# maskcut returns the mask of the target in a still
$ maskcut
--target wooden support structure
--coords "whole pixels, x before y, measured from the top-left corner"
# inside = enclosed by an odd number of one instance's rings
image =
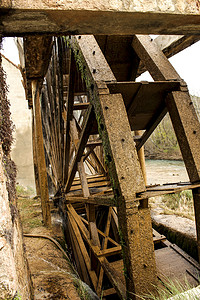
[[[145,186],[137,156],[123,100],[120,94],[112,95],[104,82],[109,81],[116,81],[115,77],[107,64],[93,36],[87,37],[82,36],[79,38],[73,38],[72,43],[72,47],[75,53],[79,53],[79,59],[76,61],[82,61],[86,68],[87,73],[82,76],[88,76],[90,83],[90,101],[94,106],[100,134],[104,147],[105,154],[118,209],[118,213],[124,262],[127,282],[127,297],[135,298],[134,293],[145,293],[146,289],[151,289],[156,280],[155,273],[155,261],[153,249],[153,241],[150,220],[150,214],[148,208],[138,210],[139,202],[134,200],[137,193],[145,190]],[[146,256],[139,260],[141,247],[145,248]],[[150,229],[145,231],[146,238],[139,233],[143,231],[143,226]],[[118,107],[118,115],[115,114],[116,107]],[[140,271],[140,281],[137,275]],[[125,215],[126,217],[126,224],[124,221]],[[134,239],[131,237],[134,233]],[[142,220],[145,220],[144,224]]]
[[[165,237],[152,230],[148,198],[177,192],[187,189],[193,190],[197,223],[198,241],[200,246],[199,202],[200,188],[198,150],[200,143],[199,125],[185,84],[166,58],[172,54],[171,45],[178,51],[199,37],[182,37],[170,40],[170,44],[159,46],[159,38],[153,42],[148,36],[85,36],[84,35],[53,38],[51,58],[40,96],[38,91],[33,101],[34,107],[34,120],[36,120],[36,107],[38,111],[41,103],[40,137],[43,132],[44,148],[42,138],[36,148],[36,154],[43,158],[43,170],[38,166],[40,179],[46,162],[46,171],[48,175],[49,189],[52,184],[54,191],[54,202],[60,209],[66,229],[66,236],[71,247],[77,268],[82,279],[93,288],[98,295],[108,299],[113,295],[118,299],[137,299],[150,291],[154,292],[154,287],[157,283],[157,274],[162,277],[161,252],[165,253],[170,265],[174,263],[167,255],[177,256]],[[190,178],[190,182],[166,185],[147,186],[145,174],[145,164],[143,146],[168,111],[170,115]],[[138,82],[132,81],[145,70],[149,70],[155,82]],[[41,155],[37,153],[41,147],[45,152]],[[33,132],[38,134],[36,128]]]

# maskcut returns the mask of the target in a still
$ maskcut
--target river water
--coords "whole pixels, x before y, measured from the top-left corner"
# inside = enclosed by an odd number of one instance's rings
[[[180,182],[184,182],[189,181],[189,179],[186,171],[185,166],[183,161],[165,160],[146,160],[147,183],[148,184],[153,184],[174,183]]]

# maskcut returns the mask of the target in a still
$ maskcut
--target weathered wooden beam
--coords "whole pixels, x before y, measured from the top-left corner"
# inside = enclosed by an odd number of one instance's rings
[[[200,35],[160,35],[154,39],[154,41],[162,51],[165,55],[168,59],[169,58],[178,53],[182,51],[193,44],[200,40]]]
[[[190,36],[186,35],[160,35],[154,39],[155,44],[156,43],[160,50],[162,50],[166,57],[169,58],[185,49],[195,43],[200,40],[200,35],[192,35]],[[137,78],[139,76],[147,70],[145,66],[141,61],[139,67],[137,74]]]
[[[38,164],[36,143],[35,128],[35,122],[33,110],[32,111],[32,141],[33,157],[34,173],[35,180],[36,192],[37,196],[40,196],[40,185],[39,181]]]
[[[78,63],[89,92],[89,101],[94,105],[98,126],[104,149],[106,163],[107,163],[118,210],[120,234],[123,251],[124,265],[125,275],[127,283],[127,297],[131,299],[135,299],[135,294],[141,294],[151,290],[156,281],[156,270],[154,253],[153,248],[153,240],[150,213],[148,208],[144,208],[138,209],[139,203],[136,199],[136,193],[145,191],[145,186],[137,156],[135,147],[123,99],[120,94],[110,94],[104,81],[114,81],[116,80],[95,40],[93,36],[85,37],[81,36],[80,38],[74,37],[71,42]],[[141,257],[140,252],[143,251],[144,255]],[[140,274],[140,279],[137,275]]]
[[[66,107],[65,116],[65,121],[64,126],[65,130],[64,143],[63,166],[63,185],[65,185],[67,181],[69,173],[70,152],[70,133],[69,135],[70,129],[70,121],[72,120],[73,116],[74,95],[75,77],[75,66],[74,57],[70,50],[68,50],[68,61],[67,59],[68,65],[69,75],[67,91]]]
[[[40,192],[41,202],[43,221],[46,226],[51,226],[51,219],[50,208],[49,199],[48,188],[47,177],[45,159],[44,148],[43,143],[42,122],[41,118],[40,97],[38,85],[37,81],[32,81],[32,89],[33,101],[34,121],[35,119],[34,125],[35,131],[36,145],[37,157],[38,169],[40,188]]]
[[[24,85],[25,83],[25,89],[29,106],[31,108],[33,104],[32,101],[31,80],[34,79],[40,80],[41,84],[47,71],[48,66],[49,64],[52,47],[52,37],[36,36],[33,37],[25,37],[23,40],[23,45],[25,65],[25,77],[26,79]]]
[[[1,25],[0,29],[2,34],[6,36],[20,36],[37,33],[50,34],[120,34],[129,35],[137,33],[144,34],[199,34],[200,26],[199,6],[196,0],[189,1],[185,1],[183,5],[181,0],[170,0],[167,4],[161,0],[155,2],[127,0],[125,5],[122,0],[110,1],[103,0],[96,2],[92,1],[79,1],[73,0],[69,2],[68,0],[58,1],[52,0],[48,1],[36,0],[38,1],[5,0],[0,4],[1,14]]]

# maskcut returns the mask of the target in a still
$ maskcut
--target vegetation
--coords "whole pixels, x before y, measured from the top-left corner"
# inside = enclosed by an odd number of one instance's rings
[[[39,198],[30,198],[29,193],[29,191],[27,191],[28,196],[25,195],[25,194],[18,196],[18,206],[23,227],[24,232],[27,233],[31,231],[31,229],[38,227],[43,226],[42,219],[41,210],[40,206],[41,206]],[[21,186],[20,189],[18,186],[17,191],[21,190]]]
[[[155,286],[155,294],[151,293],[147,295],[143,296],[138,296],[138,298],[144,300],[148,299],[157,300],[163,300],[172,299],[170,298],[176,296],[178,297],[174,299],[178,299],[182,300],[186,299],[191,300],[199,299],[199,296],[196,296],[194,291],[189,292],[192,294],[185,296],[184,293],[194,288],[194,286],[189,283],[186,277],[182,283],[178,280],[173,280],[168,278],[164,278],[164,282],[163,279],[158,286]]]
[[[145,145],[145,154],[147,158],[154,159],[182,159],[175,133],[170,119],[169,114],[167,114],[162,121],[158,126],[155,131],[154,131]],[[200,118],[200,97],[195,96],[191,96],[198,117]]]
[[[33,188],[28,186],[29,187],[25,187],[21,185],[17,184],[16,187],[16,192],[18,197],[22,196],[29,197],[34,195],[35,193],[34,189]]]
[[[174,214],[179,216],[186,217],[192,219],[194,219],[194,215],[193,200],[192,191],[190,190],[186,190],[179,193],[173,194],[164,195],[162,198],[162,202],[165,214]]]

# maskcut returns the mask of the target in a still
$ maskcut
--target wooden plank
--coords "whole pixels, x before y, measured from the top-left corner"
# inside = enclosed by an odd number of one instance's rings
[[[100,187],[106,186],[110,186],[110,182],[109,182],[106,180],[102,181],[100,181],[92,183],[87,184],[89,185],[89,188]],[[79,184],[80,185],[72,186],[70,189],[70,191],[74,191],[79,190],[81,189],[81,185]]]
[[[86,204],[86,210],[89,223],[89,228],[92,241],[93,239],[94,245],[100,246],[100,243],[96,226],[95,207],[91,204]],[[83,158],[82,159],[81,157],[80,162],[79,161],[77,167],[79,174],[80,180],[84,197],[89,197],[90,195],[89,189],[86,176],[84,167]],[[75,144],[75,148],[77,148],[76,146],[78,143],[79,139],[78,135],[78,131],[76,127],[76,123],[74,118],[70,122],[70,130],[74,144]]]
[[[103,290],[103,297],[104,297],[112,295],[117,293],[116,292],[114,288],[110,288],[110,289]]]
[[[84,103],[74,103],[73,108],[73,110],[80,110],[87,109],[90,103],[88,102]]]
[[[113,247],[108,249],[104,249],[96,252],[95,255],[98,257],[106,257],[114,255],[121,254],[122,248],[121,246],[115,246],[117,247]]]
[[[40,187],[40,192],[41,202],[43,221],[46,227],[47,226],[51,226],[51,218],[50,209],[49,198],[48,187],[46,170],[45,157],[43,143],[42,126],[41,113],[40,102],[39,87],[37,81],[32,81],[32,87],[33,103],[33,107],[35,124],[34,129],[35,127],[36,146],[37,156],[38,168]]]
[[[184,190],[192,189],[192,190],[200,187],[200,183],[194,184],[186,184],[182,183],[184,184],[175,184],[170,185],[170,183],[168,187],[166,185],[164,186],[159,186],[154,188],[149,187],[146,192],[139,194],[138,195],[138,199],[140,199],[140,197],[143,199],[147,197],[154,197],[163,195],[167,194],[171,194],[180,192]]]
[[[107,180],[107,176],[106,178],[103,174],[100,174],[96,176],[95,175],[91,176],[87,176],[87,180],[89,184],[92,183],[105,181]],[[73,180],[72,186],[75,186],[80,185],[80,178],[74,178],[74,182]]]
[[[73,254],[75,255],[77,267],[79,269],[81,269],[82,274],[84,282],[85,282],[89,285],[91,284],[90,281],[89,276],[89,272],[87,267],[89,267],[89,265],[86,266],[86,262],[84,261],[84,257],[83,255],[80,247],[82,243],[80,245],[80,239],[78,240],[76,233],[77,229],[75,226],[75,231],[70,221],[68,224],[69,228],[69,232],[71,237],[72,246],[73,244],[74,248]]]
[[[146,186],[147,184],[147,180],[146,169],[145,160],[144,151],[144,147],[142,147],[138,150],[136,147],[137,151],[139,160],[143,176],[145,184]],[[143,133],[140,131],[135,131],[135,135],[138,136],[136,135],[140,135]]]
[[[73,228],[74,234],[76,237],[81,251],[84,258],[85,263],[87,267],[88,272],[90,275],[91,280],[93,284],[94,288],[96,288],[97,282],[97,277],[94,271],[91,270],[91,267],[90,258],[86,249],[85,245],[83,241],[77,225],[72,216],[69,212],[68,215],[68,216],[70,220],[70,224],[71,223]]]
[[[41,96],[42,116],[43,134],[44,143],[44,147],[46,151],[46,154],[48,157],[49,162],[51,165],[52,170],[55,177],[58,182],[58,177],[57,168],[54,150],[53,145],[52,135],[50,131],[51,131],[50,128],[49,119],[50,119],[48,114],[47,111],[48,104],[45,98],[46,94],[42,90]],[[56,188],[56,185],[55,186]]]
[[[43,111],[44,114],[44,108],[46,116],[48,116],[49,132],[49,136],[50,144],[49,146],[52,159],[54,163],[55,172],[55,176],[58,180],[58,169],[57,171],[58,166],[56,162],[57,162],[58,156],[57,158],[56,144],[55,127],[53,115],[52,101],[51,96],[52,98],[52,94],[50,90],[50,81],[51,79],[50,70],[48,70],[47,81],[47,85],[43,86],[42,92],[43,94],[43,98],[44,106],[42,111]],[[51,144],[51,148],[50,146]]]
[[[79,174],[80,181],[84,197],[89,197],[90,195],[90,194],[89,190],[86,176],[83,162],[83,158],[81,158],[77,165],[77,167]],[[78,131],[77,131],[75,119],[73,118],[70,122],[70,131],[74,145],[75,145],[75,154],[76,156],[77,145],[79,141]]]

